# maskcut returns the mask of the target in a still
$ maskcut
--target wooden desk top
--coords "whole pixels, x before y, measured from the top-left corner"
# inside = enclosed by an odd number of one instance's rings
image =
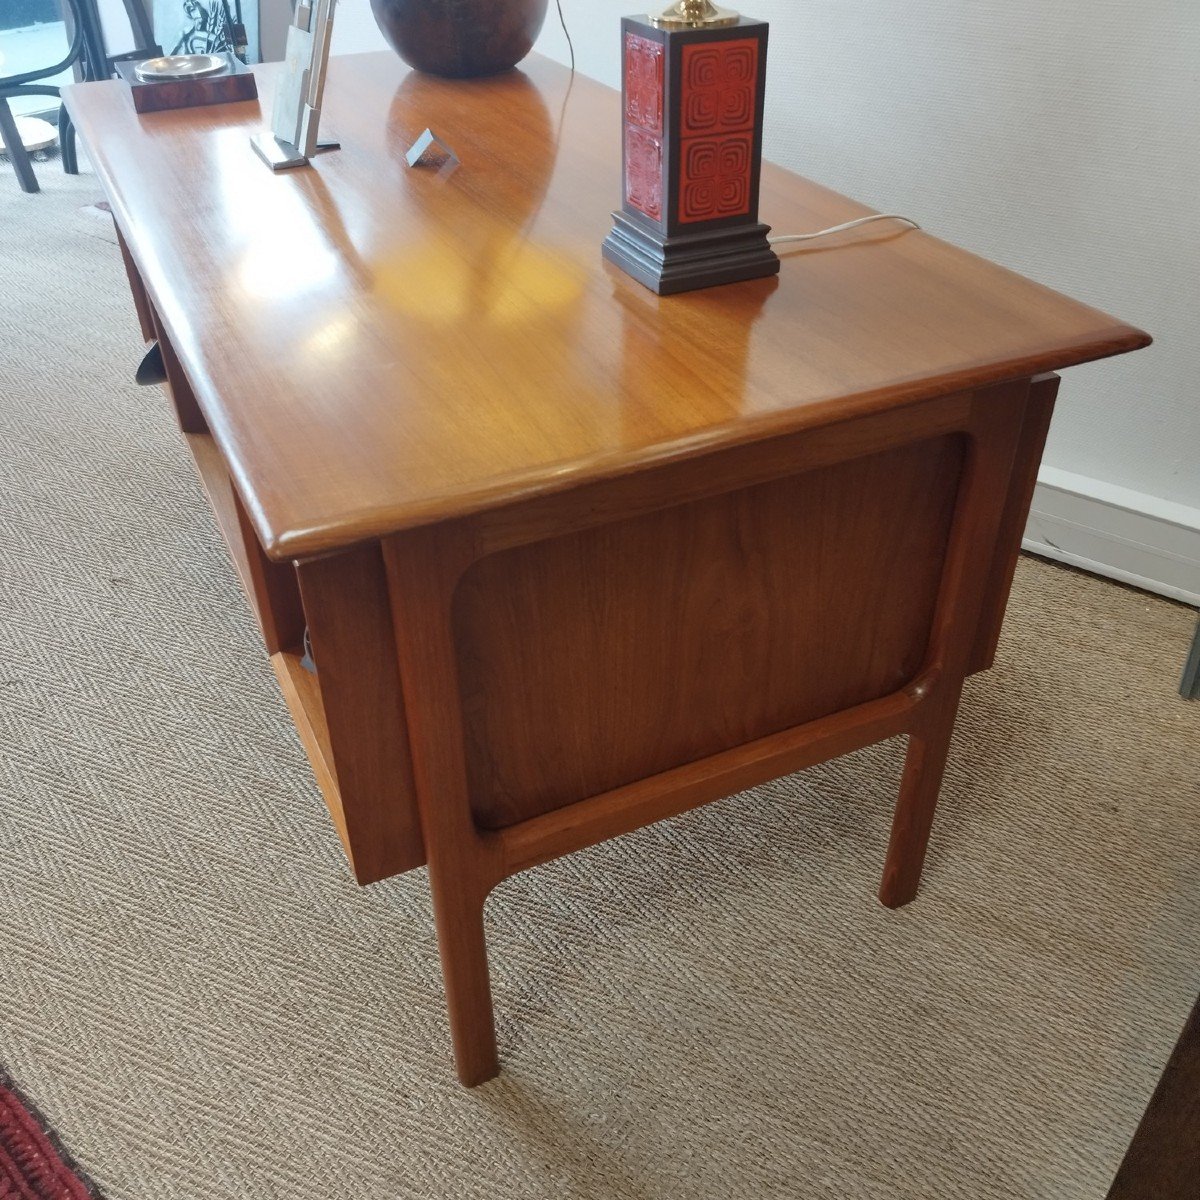
[[[1149,344],[1142,332],[923,233],[879,224],[786,254],[781,276],[663,299],[602,261],[599,248],[619,199],[619,95],[536,55],[515,72],[479,82],[451,82],[411,73],[389,52],[334,59],[326,92],[325,130],[339,134],[344,147],[297,171],[274,176],[254,155],[247,136],[263,123],[258,102],[139,115],[120,81],[73,85],[64,94],[142,274],[266,549],[275,558],[297,557],[645,466],[967,387],[1080,363]],[[805,179],[768,165],[763,178],[761,217],[780,233],[815,230],[870,211]],[[450,175],[405,167],[403,152],[427,125],[457,150],[463,165]],[[272,97],[275,67],[261,67],[260,94]]]

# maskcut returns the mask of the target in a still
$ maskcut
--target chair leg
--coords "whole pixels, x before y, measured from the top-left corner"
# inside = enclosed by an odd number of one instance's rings
[[[34,173],[30,157],[22,142],[7,98],[0,96],[0,130],[9,158],[12,163],[22,190],[28,193],[40,192],[40,188]]]
[[[961,683],[930,714],[920,728],[910,733],[905,763],[879,895],[880,902],[891,909],[910,903],[917,894],[935,810],[955,722],[961,688]]]
[[[59,139],[61,159],[64,173],[71,175],[79,175],[77,156],[75,128],[64,103],[60,105],[58,120]]]
[[[462,880],[440,880],[431,863],[430,877],[438,939],[457,1074],[464,1087],[473,1087],[494,1078],[500,1071],[497,1050],[483,917],[483,900],[472,896]]]
[[[1194,635],[1192,644],[1185,665],[1180,684],[1180,694],[1184,699],[1195,700],[1200,700],[1200,624],[1198,624]]]

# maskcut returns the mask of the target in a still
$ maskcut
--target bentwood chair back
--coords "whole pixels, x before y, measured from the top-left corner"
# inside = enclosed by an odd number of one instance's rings
[[[9,102],[13,97],[36,96],[60,97],[60,87],[46,82],[76,64],[85,80],[105,79],[112,75],[112,61],[108,56],[96,0],[60,0],[70,35],[66,55],[55,63],[10,76],[0,76],[0,133],[22,189],[27,192],[40,191],[30,157],[21,140]],[[144,52],[158,52],[153,43],[152,25],[143,0],[123,0],[139,57]],[[60,105],[58,116],[59,141],[64,172],[78,174],[74,129],[65,106]]]

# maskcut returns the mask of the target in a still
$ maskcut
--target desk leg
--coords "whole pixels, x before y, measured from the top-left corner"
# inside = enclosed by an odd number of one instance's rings
[[[470,808],[456,658],[451,625],[451,602],[456,581],[470,560],[470,547],[453,532],[431,527],[396,536],[384,543],[402,687],[407,715],[416,796],[422,824],[457,1073],[461,1082],[469,1088],[497,1076],[499,1069],[483,920],[485,897],[504,874],[494,852],[489,850],[478,833]]]
[[[973,672],[990,669],[993,664],[1020,551],[1025,527],[1035,490],[1038,472],[1053,413],[1059,382],[1057,374],[1038,376],[1031,382],[1016,458],[1014,464],[994,559],[990,569],[986,598],[969,668]]]
[[[892,908],[903,906],[916,897],[957,713],[962,684],[958,682],[942,699],[924,709],[920,725],[910,732],[904,769],[892,827],[879,896],[881,903]]]
[[[887,907],[900,907],[916,897],[964,681],[978,656],[981,631],[986,625],[985,648],[988,661],[1015,565],[1016,551],[1002,541],[1017,536],[1021,514],[1012,515],[1013,503],[997,504],[997,497],[1009,496],[1017,486],[1019,500],[1032,491],[1032,475],[1018,486],[1012,483],[1030,395],[1029,380],[982,390],[974,395],[970,425],[971,451],[948,549],[931,640],[930,665],[935,677],[931,692],[913,724],[878,898]],[[1035,422],[1036,447],[1027,457],[1039,455],[1057,378],[1034,399],[1046,419]]]
[[[147,342],[154,341],[157,336],[151,304],[139,271],[133,259],[124,236],[114,217],[113,222],[135,309],[143,339]]]
[[[175,409],[181,431],[185,433],[209,433],[209,428],[181,364],[156,312],[151,308],[150,312],[167,379],[169,394]]]
[[[449,874],[441,864],[435,865],[430,852],[430,879],[438,941],[457,1075],[464,1086],[472,1087],[494,1078],[500,1070],[496,1040],[483,917],[484,900],[472,894],[473,890],[465,881]]]

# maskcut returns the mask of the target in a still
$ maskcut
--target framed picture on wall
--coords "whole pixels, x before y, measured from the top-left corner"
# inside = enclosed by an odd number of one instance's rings
[[[192,54],[217,53],[232,50],[245,62],[259,62],[258,0],[153,0],[153,21],[156,40],[167,54]]]

